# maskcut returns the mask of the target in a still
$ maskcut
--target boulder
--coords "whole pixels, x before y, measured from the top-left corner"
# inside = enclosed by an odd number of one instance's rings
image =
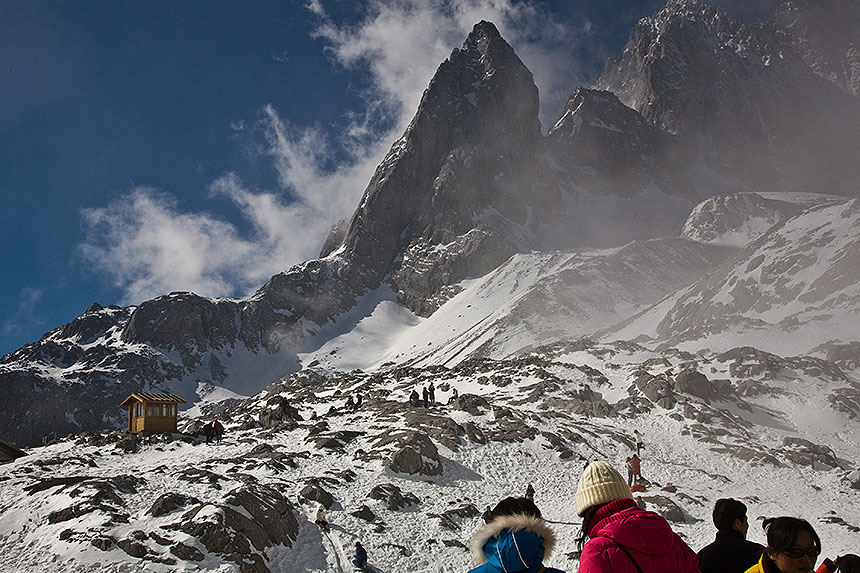
[[[299,496],[302,498],[322,504],[328,510],[334,502],[334,499],[332,495],[317,483],[314,482],[307,485],[300,491]]]
[[[177,557],[183,560],[190,561],[202,561],[205,557],[203,553],[199,549],[181,542],[178,542],[170,547],[170,552]]]
[[[294,407],[290,405],[285,397],[278,395],[268,399],[266,405],[261,411],[258,419],[260,426],[266,429],[291,429],[297,427],[297,422],[302,420],[298,410]]]
[[[354,516],[369,522],[375,521],[376,516],[370,508],[366,505],[362,505],[360,509],[350,514]]]
[[[677,523],[682,523],[686,521],[686,517],[683,510],[672,500],[666,496],[658,495],[654,495],[641,498],[649,505],[650,510],[662,515],[666,520]]]
[[[475,416],[479,416],[485,413],[481,410],[488,410],[490,406],[489,402],[484,398],[480,396],[472,394],[461,394],[452,404],[452,409],[465,411]]]
[[[139,447],[139,440],[137,434],[127,434],[116,443],[115,447],[121,450],[126,453],[134,453],[138,451]]]
[[[448,417],[430,414],[420,411],[408,411],[404,418],[406,425],[415,429],[419,429],[427,434],[433,439],[453,451],[457,451],[461,442],[460,436],[465,434],[464,428]]]
[[[708,379],[704,374],[693,370],[684,370],[677,375],[674,380],[673,387],[674,391],[680,393],[700,397],[708,404],[716,397],[713,392],[714,385]]]
[[[272,545],[292,546],[298,535],[298,522],[294,514],[294,508],[290,501],[274,487],[252,482],[231,491],[221,503],[204,503],[187,511],[178,521],[162,527],[169,530],[177,530],[197,538],[209,553],[220,555],[224,559],[238,563],[242,572],[269,572],[265,562],[265,550]]]
[[[132,557],[141,558],[145,557],[150,552],[146,545],[135,539],[131,538],[127,538],[121,540],[116,543],[118,547]]]
[[[661,407],[667,409],[671,409],[675,403],[675,399],[671,384],[665,376],[658,376],[644,375],[637,378],[634,384],[647,398]]]
[[[108,536],[101,535],[96,537],[91,540],[91,544],[99,549],[103,551],[108,551],[112,549],[115,543],[115,541],[112,537]]]
[[[368,495],[369,498],[379,500],[385,502],[389,510],[395,511],[401,508],[406,507],[420,503],[419,499],[413,494],[409,492],[404,493],[396,485],[388,483],[375,486]]]
[[[394,472],[413,475],[418,474],[431,476],[442,475],[443,467],[436,446],[428,436],[421,432],[402,432],[398,437],[399,447],[389,459],[388,468]]]
[[[784,457],[795,464],[807,466],[817,469],[829,470],[840,466],[838,459],[832,449],[826,445],[820,445],[801,438],[793,437],[786,437],[779,451]]]
[[[147,512],[150,515],[157,517],[161,516],[194,503],[199,503],[199,500],[193,497],[173,492],[169,492],[159,496]]]

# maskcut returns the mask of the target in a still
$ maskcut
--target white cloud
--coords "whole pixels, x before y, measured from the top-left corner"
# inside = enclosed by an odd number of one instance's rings
[[[348,68],[362,67],[370,71],[372,97],[387,103],[399,113],[398,127],[401,132],[416,109],[422,94],[438,65],[460,45],[476,23],[482,20],[492,21],[532,72],[541,93],[544,123],[558,115],[565,99],[594,67],[596,57],[601,65],[605,55],[594,48],[592,23],[583,19],[574,25],[547,11],[543,2],[500,0],[368,0],[367,15],[363,22],[339,25],[327,17],[320,1],[314,2],[313,13],[321,18],[316,34],[328,42],[332,56],[341,65]],[[580,61],[576,55],[589,54],[588,59]]]
[[[212,184],[209,192],[230,198],[252,230],[242,232],[236,225],[210,214],[182,212],[169,194],[141,187],[107,206],[83,211],[88,236],[81,248],[84,257],[123,290],[126,303],[137,302],[175,290],[190,290],[206,296],[231,296],[249,293],[263,284],[269,277],[317,254],[332,224],[351,215],[374,171],[393,142],[403,133],[438,65],[463,41],[475,23],[481,20],[492,21],[533,72],[545,103],[544,124],[555,119],[567,94],[575,87],[579,73],[572,53],[579,32],[554,20],[537,2],[515,2],[508,0],[368,0],[361,22],[336,22],[327,15],[324,0],[313,0],[305,5],[306,13],[316,21],[316,36],[324,41],[334,65],[366,73],[366,82],[355,87],[365,105],[346,116],[345,123],[334,130],[297,124],[269,105],[262,108],[257,126],[263,135],[266,150],[278,173],[280,190],[248,190],[234,175],[225,175]],[[242,121],[236,127],[248,128]]]

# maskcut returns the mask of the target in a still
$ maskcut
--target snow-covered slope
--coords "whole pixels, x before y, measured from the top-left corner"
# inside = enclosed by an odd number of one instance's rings
[[[556,344],[509,361],[471,360],[451,369],[394,367],[371,374],[311,370],[288,377],[253,399],[208,407],[206,417],[227,421],[225,440],[217,446],[185,434],[139,440],[108,432],[71,436],[0,467],[0,547],[4,571],[216,571],[347,572],[353,542],[362,541],[377,572],[456,572],[469,567],[465,542],[481,524],[480,511],[508,495],[521,495],[532,482],[536,501],[559,538],[558,549],[547,563],[568,571],[576,570],[575,536],[579,525],[573,498],[579,474],[589,459],[608,459],[620,469],[633,448],[632,429],[644,433],[643,475],[652,483],[641,496],[648,508],[661,513],[695,550],[712,541],[711,509],[716,498],[733,496],[749,505],[751,540],[764,541],[758,523],[763,516],[798,515],[810,520],[822,538],[826,557],[855,550],[860,517],[860,390],[855,373],[813,357],[788,359],[742,348],[721,355],[654,352],[636,344]],[[408,406],[408,392],[434,382],[437,402],[427,407]],[[326,504],[331,533],[321,532],[313,522],[320,503]],[[363,395],[363,405],[354,413],[343,408],[346,394]],[[186,432],[201,428],[202,418],[182,422]],[[447,405],[454,388],[460,397]]]
[[[860,204],[855,200],[825,201],[817,206],[805,210],[779,224],[747,246],[742,256],[721,266],[691,286],[669,297],[622,328],[613,329],[609,336],[628,339],[643,335],[667,345],[693,350],[706,348],[717,351],[742,344],[773,352],[800,354],[815,351],[824,354],[829,349],[851,344],[860,338],[860,262],[857,254],[860,250]]]
[[[734,254],[734,250],[702,244],[683,239],[658,239],[650,241],[636,241],[615,249],[517,254],[490,274],[461,283],[457,294],[429,318],[422,319],[405,311],[388,296],[372,293],[359,308],[367,314],[356,324],[355,313],[344,317],[343,324],[331,327],[344,333],[335,337],[329,330],[321,333],[326,342],[315,351],[299,355],[304,364],[349,370],[356,368],[374,369],[385,363],[417,365],[452,365],[474,357],[509,358],[534,347],[565,340],[574,340],[618,323],[677,289],[690,283],[727,257]]]

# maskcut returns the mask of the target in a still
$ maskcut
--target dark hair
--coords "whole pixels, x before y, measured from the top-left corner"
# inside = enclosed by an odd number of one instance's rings
[[[581,514],[582,522],[580,530],[575,540],[578,550],[581,552],[585,544],[588,540],[588,536],[594,517],[599,510],[607,504],[594,505],[589,507]]]
[[[747,513],[747,508],[745,504],[732,498],[723,498],[718,500],[715,504],[712,515],[714,524],[719,531],[725,531],[732,530],[736,519],[744,520]]]
[[[838,571],[842,573],[860,573],[860,556],[853,554],[846,554],[837,558]]]
[[[498,516],[509,515],[517,515],[519,514],[542,518],[541,512],[532,500],[524,497],[507,497],[500,501],[491,511],[491,520]]]
[[[814,547],[821,551],[821,540],[810,523],[803,519],[784,516],[775,518],[768,518],[763,521],[762,526],[765,532],[767,541],[767,547],[762,559],[765,572],[779,571],[769,554],[775,554],[787,551],[793,547],[800,532],[805,531],[809,533],[813,540]]]

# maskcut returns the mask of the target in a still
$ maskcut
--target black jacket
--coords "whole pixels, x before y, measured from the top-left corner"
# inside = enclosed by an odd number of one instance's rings
[[[757,563],[764,547],[757,543],[746,540],[741,532],[734,530],[718,531],[714,542],[704,547],[698,553],[700,573],[743,573]]]

